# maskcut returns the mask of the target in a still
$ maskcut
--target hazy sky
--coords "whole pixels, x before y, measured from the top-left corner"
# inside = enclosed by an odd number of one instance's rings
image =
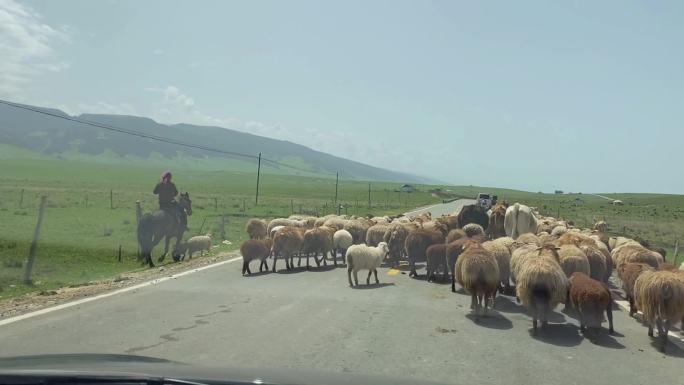
[[[452,183],[508,187],[532,190],[684,192],[684,179],[681,167],[684,127],[684,2],[578,1],[445,1],[441,2],[399,1],[211,1],[0,1],[0,98],[57,107],[70,113],[93,112],[144,115],[166,123],[184,122],[219,125],[304,144],[319,150],[383,167],[435,177]]]

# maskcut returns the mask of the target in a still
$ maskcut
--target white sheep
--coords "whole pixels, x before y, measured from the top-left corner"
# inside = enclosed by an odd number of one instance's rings
[[[270,238],[273,239],[278,232],[279,231],[286,226],[279,225],[272,228],[269,234]]]
[[[338,251],[340,251],[342,256],[344,257],[348,248],[354,243],[352,234],[348,231],[343,229],[335,232],[333,236],[333,253],[334,253],[333,257],[336,258]]]
[[[182,255],[188,255],[191,259],[194,252],[200,251],[200,256],[202,255],[204,250],[209,251],[212,244],[211,233],[201,236],[196,236],[192,237],[185,242],[180,246],[180,250]]]
[[[389,251],[387,244],[384,242],[380,242],[377,247],[370,247],[363,244],[350,246],[347,250],[346,256],[347,260],[349,285],[353,287],[351,276],[353,270],[355,284],[358,285],[358,278],[357,274],[359,270],[369,270],[366,284],[369,285],[370,281],[371,273],[374,273],[376,284],[379,284],[377,269],[387,255]]]

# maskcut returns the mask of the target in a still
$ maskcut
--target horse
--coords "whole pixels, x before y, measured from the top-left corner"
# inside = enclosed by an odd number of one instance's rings
[[[177,250],[185,229],[181,227],[177,212],[173,209],[161,209],[153,212],[144,214],[141,218],[138,225],[137,232],[138,242],[140,246],[142,263],[147,263],[150,267],[154,267],[151,256],[152,250],[164,237],[165,241],[165,246],[163,254],[159,257],[158,262],[163,261],[168,252],[170,239],[175,238],[176,240],[172,257],[176,261],[180,260]],[[188,192],[180,194],[178,205],[188,216],[192,215],[192,204]]]

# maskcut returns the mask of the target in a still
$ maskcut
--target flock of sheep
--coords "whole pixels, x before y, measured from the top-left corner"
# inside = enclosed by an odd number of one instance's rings
[[[665,251],[661,249],[652,250],[633,239],[607,236],[607,224],[599,220],[592,229],[576,229],[571,222],[542,216],[532,208],[518,203],[509,206],[504,202],[487,211],[477,205],[465,206],[458,214],[434,218],[428,213],[411,218],[405,216],[364,218],[330,215],[321,218],[298,216],[274,219],[269,222],[259,219],[250,219],[245,226],[250,239],[242,243],[243,274],[251,274],[249,263],[254,260],[260,260],[260,271],[268,268],[267,259],[272,258],[272,271],[276,271],[277,259],[284,259],[287,270],[294,268],[294,258],[305,259],[308,268],[312,256],[317,266],[325,263],[329,253],[336,267],[338,255],[346,262],[349,286],[358,285],[357,271],[368,270],[366,284],[370,284],[371,275],[378,284],[377,268],[382,264],[395,265],[407,258],[411,276],[417,276],[415,262],[426,261],[427,280],[432,281],[440,272],[445,280],[451,278],[451,290],[456,292],[456,281],[471,297],[471,308],[477,319],[492,307],[497,293],[514,294],[532,316],[534,332],[547,325],[547,315],[561,302],[577,311],[582,331],[595,333],[607,316],[609,332],[613,333],[612,296],[607,282],[615,269],[630,306],[630,317],[637,309],[642,312],[649,336],[653,336],[653,328],[657,326],[661,347],[664,352],[669,329],[677,322],[684,322],[684,271],[664,261]]]

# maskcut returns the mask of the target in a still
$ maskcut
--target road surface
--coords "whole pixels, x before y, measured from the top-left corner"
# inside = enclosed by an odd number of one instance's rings
[[[421,208],[403,214],[410,217],[414,217],[427,212],[431,213],[433,218],[439,217],[443,215],[456,214],[460,212],[462,207],[466,205],[475,204],[477,200],[471,199],[460,199],[444,204],[438,204]]]
[[[403,378],[428,379],[447,383],[492,384],[589,384],[607,382],[621,384],[680,383],[684,352],[671,344],[667,357],[656,350],[644,327],[620,310],[614,312],[616,335],[608,336],[604,331],[595,343],[582,338],[575,320],[555,309],[548,329],[535,337],[530,334],[531,320],[512,297],[498,296],[493,314],[477,324],[469,314],[469,297],[460,293],[451,293],[449,285],[410,278],[397,270],[380,269],[381,284],[351,289],[347,282],[346,269],[340,267],[261,274],[245,277],[240,276],[241,261],[217,267],[120,294],[0,326],[0,356],[55,353],[112,353],[146,355],[202,365],[251,367],[296,368],[384,375]]]

